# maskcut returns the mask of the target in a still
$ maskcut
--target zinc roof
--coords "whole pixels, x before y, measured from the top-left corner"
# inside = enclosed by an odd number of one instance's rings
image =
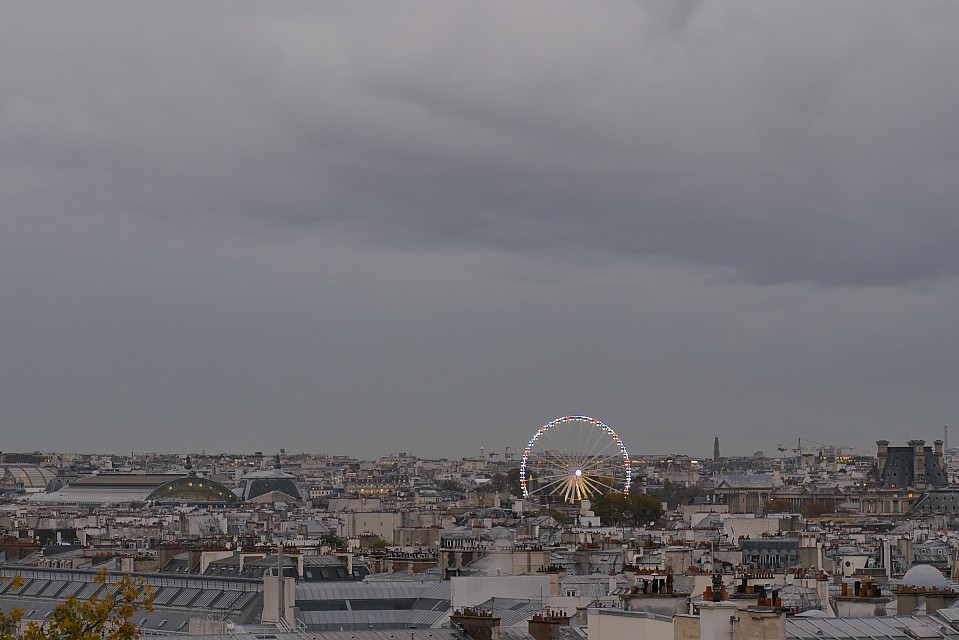
[[[854,640],[870,638],[888,640],[914,640],[920,638],[959,640],[959,631],[937,616],[883,616],[881,617],[846,618],[792,617],[786,619],[786,636],[788,640]]]
[[[450,583],[433,581],[427,582],[302,582],[296,584],[296,600],[383,599],[404,599],[425,597],[443,599],[450,599]]]

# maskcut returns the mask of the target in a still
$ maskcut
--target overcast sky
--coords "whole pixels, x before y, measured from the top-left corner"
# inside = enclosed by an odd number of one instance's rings
[[[711,454],[714,435],[727,455],[766,451],[801,438],[875,453],[875,439],[942,438],[944,423],[959,424],[959,8],[956,2],[557,2],[417,2],[245,3],[231,2],[9,3],[0,26],[0,451],[322,451],[370,457],[397,450],[445,457],[520,450],[538,426],[565,414],[589,414],[610,424],[633,453]]]

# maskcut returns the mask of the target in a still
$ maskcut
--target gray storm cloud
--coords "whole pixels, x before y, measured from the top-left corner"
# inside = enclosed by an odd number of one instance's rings
[[[599,9],[573,3],[347,4],[166,3],[133,7],[119,2],[12,7],[0,27],[0,279],[3,298],[0,379],[12,395],[0,414],[20,448],[171,447],[157,432],[175,433],[184,446],[268,448],[277,432],[295,448],[358,451],[349,433],[382,434],[380,450],[418,445],[428,453],[523,440],[522,432],[566,412],[592,413],[657,450],[719,435],[736,446],[772,446],[792,431],[823,440],[840,425],[867,442],[907,426],[939,427],[954,412],[955,354],[949,319],[956,314],[959,71],[959,9],[949,3],[612,2]]]

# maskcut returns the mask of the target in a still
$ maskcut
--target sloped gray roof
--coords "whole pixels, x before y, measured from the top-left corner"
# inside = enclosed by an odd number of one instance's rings
[[[427,597],[450,599],[450,582],[429,581],[425,582],[385,581],[365,582],[322,582],[318,583],[302,582],[296,584],[296,600],[374,599],[399,598],[405,599]]]
[[[451,583],[443,581],[411,582],[390,581],[386,582],[358,582],[300,583],[296,585],[296,598],[299,609],[298,618],[312,631],[316,630],[359,629],[376,628],[406,629],[412,626],[423,627],[432,627],[447,619],[450,608]]]
[[[516,627],[524,624],[532,615],[542,612],[543,608],[542,602],[538,600],[493,597],[474,608],[481,610],[491,611],[493,616],[501,619],[501,627]]]
[[[146,583],[154,589],[156,611],[142,613],[146,621],[142,623],[148,629],[167,631],[183,631],[179,624],[193,617],[231,618],[239,622],[247,622],[257,618],[262,608],[261,581],[208,578],[197,576],[177,576],[166,574],[140,574]],[[19,575],[23,578],[23,583],[15,588],[10,581],[0,584],[0,609],[8,610],[13,606],[23,608],[25,612],[35,611],[34,616],[42,616],[67,597],[74,596],[83,599],[95,593],[103,594],[117,587],[111,584],[105,586],[94,582],[96,572],[80,570],[8,566],[1,569],[4,577]]]
[[[880,617],[846,618],[794,617],[786,618],[786,640],[860,640],[864,639],[889,640],[915,640],[921,638],[959,640],[959,631],[936,616],[884,616]]]
[[[405,628],[409,626],[410,610],[377,610],[375,611],[299,611],[297,617],[311,630],[345,630],[375,628],[385,629],[389,628],[394,629]]]

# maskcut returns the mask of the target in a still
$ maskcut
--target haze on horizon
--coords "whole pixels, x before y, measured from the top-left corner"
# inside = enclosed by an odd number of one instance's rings
[[[395,450],[447,458],[522,446],[540,425],[565,414],[594,415],[620,433],[632,453],[680,452],[709,457],[716,434],[725,453],[773,452],[800,437],[873,451],[875,439],[938,438],[957,415],[959,284],[959,5],[952,2],[660,2],[535,2],[274,3],[214,2],[10,4],[0,25],[0,449],[7,451],[314,451],[372,457]]]

